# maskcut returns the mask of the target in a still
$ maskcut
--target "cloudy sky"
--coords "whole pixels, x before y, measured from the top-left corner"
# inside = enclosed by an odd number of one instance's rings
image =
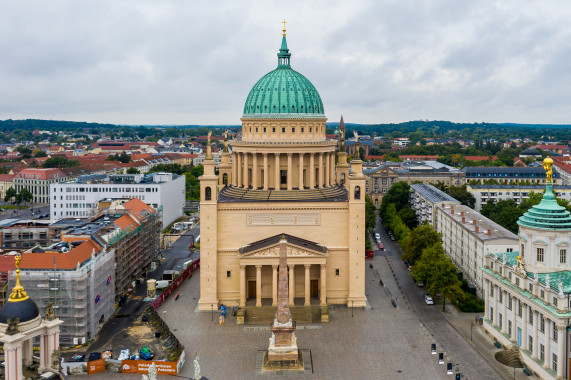
[[[571,2],[567,0],[477,0],[417,0],[219,1],[177,0],[49,1],[3,0],[0,5],[0,119],[37,118],[133,124],[239,124],[244,102],[250,89],[257,80],[276,66],[283,18],[287,20],[287,33],[293,68],[305,75],[320,92],[329,121],[337,121],[342,113],[347,122],[370,123],[400,122],[421,119],[463,122],[571,123]]]

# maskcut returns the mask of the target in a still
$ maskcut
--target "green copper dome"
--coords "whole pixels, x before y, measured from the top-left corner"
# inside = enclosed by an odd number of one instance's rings
[[[548,182],[546,185],[546,190],[540,203],[534,206],[523,215],[519,219],[517,223],[521,226],[544,229],[555,230],[571,230],[571,214],[566,208],[559,205],[553,193],[552,187],[552,183]]]
[[[292,117],[296,118],[303,117],[324,117],[323,103],[318,92],[311,82],[301,74],[291,68],[290,63],[290,55],[284,33],[281,46],[278,56],[278,67],[261,78],[252,88],[245,102],[244,117],[260,117],[279,118]]]

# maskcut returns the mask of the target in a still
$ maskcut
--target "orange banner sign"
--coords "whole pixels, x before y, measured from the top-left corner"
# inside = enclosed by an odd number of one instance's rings
[[[88,362],[87,365],[87,374],[89,375],[105,371],[105,359],[99,359],[97,360]]]
[[[151,361],[129,360],[123,360],[121,363],[122,373],[131,373],[148,374],[149,368],[154,362],[158,374],[169,375],[177,375],[177,362]]]

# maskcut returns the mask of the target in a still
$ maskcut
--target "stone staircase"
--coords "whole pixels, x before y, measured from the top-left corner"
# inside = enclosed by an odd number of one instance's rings
[[[277,307],[265,306],[263,307],[245,307],[245,325],[269,325],[274,319]],[[290,307],[290,312],[294,321],[298,324],[306,324],[321,323],[321,307],[316,305],[314,306],[296,306]]]

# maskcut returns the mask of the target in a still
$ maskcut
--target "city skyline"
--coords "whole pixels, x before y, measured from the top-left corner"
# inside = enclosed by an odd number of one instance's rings
[[[358,123],[394,123],[422,119],[462,122],[496,122],[569,124],[571,77],[565,67],[570,50],[565,43],[571,31],[567,21],[571,6],[561,1],[542,4],[516,2],[465,4],[447,1],[419,5],[411,1],[378,4],[372,1],[348,2],[277,3],[269,6],[265,3],[235,4],[231,2],[190,4],[139,2],[85,4],[75,9],[70,2],[60,1],[50,5],[32,2],[12,3],[4,7],[0,45],[6,53],[0,65],[0,81],[6,89],[0,97],[0,119],[36,118],[126,124],[238,124],[252,80],[274,69],[281,36],[282,21],[285,17],[292,67],[313,82],[326,104],[325,115],[334,123],[342,113],[347,121]]]

